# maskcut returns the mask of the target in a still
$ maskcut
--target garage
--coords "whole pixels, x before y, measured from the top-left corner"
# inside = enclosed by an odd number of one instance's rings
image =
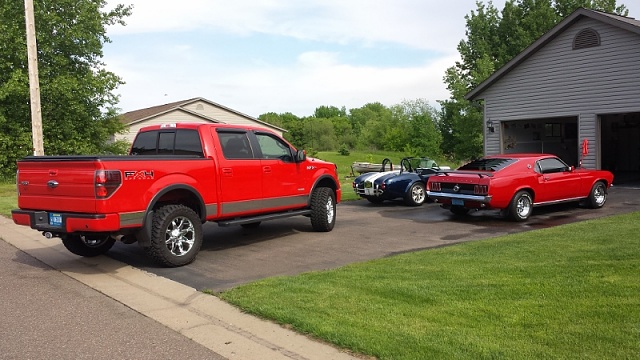
[[[571,165],[581,165],[587,168],[606,169],[614,172],[617,184],[628,182],[640,182],[640,85],[640,21],[633,18],[581,8],[571,14],[467,94],[465,98],[471,101],[480,101],[484,111],[484,153],[488,155],[521,152],[550,153],[558,156]],[[587,152],[583,153],[585,143]]]
[[[601,116],[601,131],[602,147],[601,145],[602,168],[612,171],[616,176],[616,182],[619,183],[629,181],[640,181],[640,112],[632,113],[608,115]]]

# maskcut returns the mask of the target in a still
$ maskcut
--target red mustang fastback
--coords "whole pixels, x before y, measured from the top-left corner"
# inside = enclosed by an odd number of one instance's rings
[[[458,215],[466,214],[471,209],[499,209],[508,217],[516,221],[525,221],[531,214],[534,207],[572,201],[579,201],[592,208],[600,208],[605,204],[608,190],[613,183],[613,173],[603,170],[590,170],[569,166],[556,156],[548,154],[503,154],[501,155],[489,156],[470,162],[453,171],[445,171],[430,177],[427,184],[427,195],[443,207]]]

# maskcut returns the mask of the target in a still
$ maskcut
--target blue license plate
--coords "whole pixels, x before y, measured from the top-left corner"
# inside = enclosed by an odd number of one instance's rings
[[[62,215],[58,213],[49,213],[49,225],[59,227],[63,226],[62,225]]]
[[[464,206],[464,201],[460,199],[452,199],[452,205],[459,206]]]

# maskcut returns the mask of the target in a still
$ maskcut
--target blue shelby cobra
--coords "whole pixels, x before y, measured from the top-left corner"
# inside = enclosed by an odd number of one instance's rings
[[[402,199],[406,205],[413,206],[419,206],[423,204],[427,198],[425,188],[428,178],[432,175],[437,173],[440,169],[434,160],[424,157],[408,157],[401,160],[401,170],[394,170],[389,159],[384,159],[382,166],[379,172],[371,172],[360,175],[353,182],[353,189],[359,196],[366,199],[372,203],[380,203],[386,200]]]

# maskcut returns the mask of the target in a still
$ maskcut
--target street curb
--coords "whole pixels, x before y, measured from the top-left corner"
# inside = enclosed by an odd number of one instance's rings
[[[67,251],[58,239],[47,239],[35,230],[22,226],[15,225],[10,219],[0,216],[0,238],[10,244],[66,275],[88,286],[225,357],[232,359],[358,359],[329,345],[318,342],[274,323],[257,318],[244,313],[214,296],[199,292],[192,288],[154,274],[149,273],[104,256],[89,258],[78,257]]]

